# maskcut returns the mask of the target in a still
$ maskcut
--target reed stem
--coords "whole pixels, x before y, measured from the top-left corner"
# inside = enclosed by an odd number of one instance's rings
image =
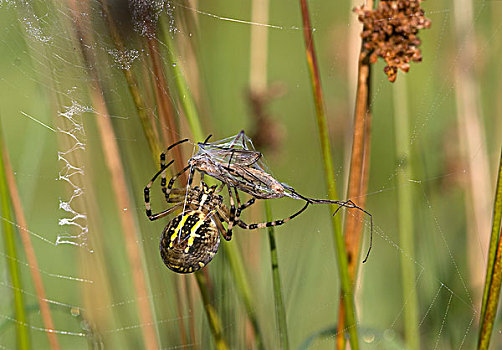
[[[322,150],[325,179],[328,189],[329,198],[332,200],[337,200],[336,185],[333,168],[324,103],[313,39],[308,9],[306,0],[300,0],[301,11],[303,22],[303,30],[306,49],[307,63],[309,69],[316,111],[319,136]],[[359,349],[353,294],[351,281],[348,269],[347,253],[345,249],[344,239],[342,233],[340,217],[335,215],[332,220],[339,275],[341,286],[343,302],[344,302],[346,327],[349,333],[350,343],[352,350]],[[331,212],[336,212],[337,206],[335,205],[330,205]]]
[[[289,350],[289,340],[287,327],[286,316],[283,299],[281,284],[279,267],[277,249],[273,225],[268,228],[268,233],[270,249],[270,254],[273,283],[276,318],[278,324],[281,349],[285,350]],[[269,222],[273,220],[272,213],[269,203],[265,201],[265,206],[266,218]]]
[[[365,205],[369,174],[371,123],[370,95],[371,89],[371,67],[368,59],[364,59],[362,43],[358,59],[357,87],[356,85],[353,136],[350,169],[348,184],[347,197],[350,199],[357,199],[357,204],[364,209]],[[348,267],[351,283],[355,281],[359,264],[359,254],[363,220],[361,213],[355,212],[351,215],[345,217],[345,225],[344,230],[345,246],[348,258]],[[339,313],[337,339],[336,338],[337,349],[345,349],[345,343],[344,330],[346,326],[345,319],[345,308],[342,298],[339,303]],[[366,6],[373,7],[373,0],[367,0]]]
[[[409,118],[407,98],[407,90],[406,77],[403,76],[394,83],[393,92],[396,151],[396,156],[399,166],[396,177],[398,182],[397,190],[398,194],[398,216],[400,240],[400,247],[408,254],[401,254],[401,274],[403,299],[407,300],[404,306],[404,315],[405,337],[407,346],[412,350],[416,350],[420,349],[420,342],[418,326],[418,303],[416,289],[416,275],[414,259],[414,245],[413,198],[412,189],[408,180],[412,177],[413,172],[410,154],[410,141]]]
[[[502,148],[501,153],[497,181],[495,198],[494,203],[492,228],[491,235],[485,284],[483,296],[480,324],[480,330],[478,342],[478,349],[483,350],[488,349],[490,342],[491,334],[493,330],[494,322],[497,311],[502,281],[502,225]]]

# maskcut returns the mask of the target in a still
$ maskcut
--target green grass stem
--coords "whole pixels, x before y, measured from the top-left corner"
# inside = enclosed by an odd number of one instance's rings
[[[171,63],[171,71],[174,76],[179,98],[184,111],[185,116],[189,124],[190,129],[196,141],[203,141],[206,137],[203,133],[199,117],[193,96],[189,88],[183,72],[183,68],[176,52],[175,46],[170,35],[163,35],[168,45],[168,56]]]
[[[273,225],[268,228],[268,233],[270,249],[270,254],[272,274],[274,294],[275,308],[277,322],[278,324],[281,349],[285,350],[289,349],[289,340],[287,328],[286,316],[283,299],[280,276],[276,241],[275,240],[275,235]],[[269,222],[273,220],[272,213],[269,203],[265,201],[265,206],[266,218]]]
[[[307,59],[316,111],[319,136],[322,150],[325,179],[328,189],[328,195],[331,200],[337,200],[336,185],[334,174],[325,109],[321,86],[310,21],[308,9],[306,0],[300,0],[301,11],[303,22],[303,29]],[[336,215],[332,217],[332,222],[339,275],[345,310],[346,327],[349,333],[350,343],[352,350],[359,349],[353,294],[350,276],[348,269],[348,263],[344,239],[341,226],[340,216]],[[337,206],[335,205],[330,205],[331,212],[336,212]]]
[[[13,223],[12,210],[10,199],[10,195],[7,183],[6,172],[4,161],[4,150],[5,150],[2,130],[0,125],[0,195],[1,197],[0,202],[5,246],[5,250],[7,258],[7,263],[13,295],[14,303],[17,344],[17,349],[24,350],[30,349],[30,343],[27,319],[25,311],[25,305],[22,290],[21,277],[17,262],[19,258],[17,254],[15,232]]]
[[[414,215],[412,186],[408,180],[412,177],[413,171],[410,154],[411,152],[410,148],[409,115],[408,108],[406,76],[402,76],[394,83],[393,90],[394,116],[395,130],[396,156],[399,166],[396,178],[398,183],[397,189],[398,211],[398,219],[400,240],[399,245],[408,254],[401,254],[401,273],[403,300],[407,300],[404,306],[404,320],[405,338],[408,348],[412,350],[416,350],[420,349],[420,341],[418,327],[418,303],[416,289],[416,274],[414,260],[414,234],[413,230],[414,224],[413,219]]]
[[[214,304],[209,294],[209,290],[206,278],[202,272],[198,270],[195,275],[200,292],[206,314],[213,337],[215,344],[216,349],[221,350],[228,350],[229,347],[223,335],[221,320],[216,311]]]
[[[485,284],[482,305],[482,310],[480,322],[480,330],[478,344],[478,349],[488,349],[493,328],[498,305],[502,280],[502,241],[500,237],[502,234],[501,223],[502,225],[502,149],[501,152],[494,205],[492,228]]]
[[[239,295],[244,305],[255,334],[257,348],[262,349],[264,345],[263,337],[259,326],[252,295],[253,295],[241,255],[236,242],[227,242],[224,248],[225,254],[229,262],[232,272],[235,284],[239,293]]]

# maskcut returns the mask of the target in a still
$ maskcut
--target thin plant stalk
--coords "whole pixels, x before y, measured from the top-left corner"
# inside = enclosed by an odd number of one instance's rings
[[[178,59],[173,41],[168,34],[163,37],[167,40],[168,46],[167,50],[169,59],[171,63],[171,71],[173,74],[178,92],[180,101],[183,108],[184,114],[188,122],[191,131],[195,139],[201,141],[205,138],[203,134],[202,128],[193,96],[188,86],[183,69]]]
[[[413,229],[414,225],[413,218],[414,217],[412,188],[408,181],[412,176],[413,173],[410,148],[409,118],[407,98],[407,90],[406,77],[403,76],[394,83],[393,92],[396,151],[396,157],[399,163],[399,168],[397,173],[398,217],[400,240],[400,247],[408,254],[401,254],[401,271],[402,289],[403,297],[406,301],[404,308],[404,322],[405,338],[407,346],[412,350],[416,350],[420,349],[420,342],[418,326],[418,303],[416,289],[416,273],[414,260],[414,234]]]
[[[275,308],[279,332],[279,336],[281,347],[281,349],[285,350],[289,349],[289,342],[285,309],[283,299],[280,276],[276,241],[273,226],[269,226],[268,229],[268,233],[270,249],[270,257],[273,281]],[[272,214],[270,206],[268,202],[265,202],[265,208],[267,221],[272,221]]]
[[[178,134],[176,125],[174,119],[174,109],[172,105],[170,92],[165,77],[164,67],[161,62],[160,53],[157,46],[157,38],[152,35],[148,35],[146,39],[153,71],[154,86],[154,90],[157,102],[160,119],[165,122],[170,139],[168,143],[175,143],[178,139]],[[184,168],[184,164],[180,146],[173,149],[176,167],[179,171]],[[184,172],[181,177],[183,183],[187,182],[186,174]]]
[[[31,242],[25,215],[22,206],[18,190],[6,148],[2,139],[0,146],[3,153],[4,168],[12,204],[16,219],[19,228],[19,232],[30,270],[34,285],[38,301],[41,316],[44,326],[48,331],[46,332],[51,349],[56,350],[60,349],[59,343],[52,318],[49,306],[47,300],[43,283],[34,248]]]
[[[114,175],[114,181],[111,182],[117,208],[132,208],[131,202],[127,188],[124,171],[114,131],[99,82],[95,58],[87,48],[92,46],[87,44],[87,33],[84,29],[83,19],[77,15],[79,11],[74,11],[77,36],[79,40],[83,60],[91,77],[90,95],[92,104],[96,113],[96,119],[106,162],[109,172]],[[147,349],[158,349],[159,346],[152,309],[149,302],[147,281],[145,269],[142,260],[140,248],[137,242],[136,231],[137,226],[130,211],[119,210],[119,216],[130,266],[138,304],[138,312],[143,326],[141,327],[144,344]],[[77,4],[70,1],[71,8],[77,10]]]
[[[478,349],[483,350],[488,349],[497,311],[502,281],[502,189],[502,148],[501,153],[497,181],[495,198],[494,203],[492,227],[488,260],[482,306],[480,325],[480,330],[478,342]]]
[[[260,26],[250,26],[251,33],[250,48],[250,63],[249,78],[250,92],[260,94],[265,92],[267,88],[268,28]],[[281,286],[277,249],[273,227],[268,227],[268,234],[270,250],[270,254],[275,306],[275,311],[279,334],[281,349],[289,349],[289,341],[285,311]],[[252,21],[256,23],[268,23],[269,0],[253,0],[252,5]],[[267,221],[272,221],[272,211],[269,203],[265,200],[264,204]],[[263,342],[260,338],[261,345],[263,346]]]
[[[3,134],[0,127],[0,198],[0,206],[1,210],[4,241],[8,270],[12,288],[14,305],[17,348],[23,350],[30,349],[29,327],[25,310],[26,308],[22,292],[21,277],[17,262],[18,260],[16,245],[15,233],[12,215],[12,209],[9,190],[7,183],[5,160],[4,159],[4,147]]]
[[[483,108],[481,107],[480,88],[477,76],[477,67],[475,63],[479,52],[479,44],[477,27],[472,25],[476,17],[472,0],[459,0],[453,2],[456,44],[458,48],[458,54],[454,72],[455,80],[455,89],[456,115],[458,122],[458,136],[463,163],[467,167],[465,187],[467,196],[465,208],[467,228],[466,240],[467,248],[467,260],[469,264],[470,283],[475,299],[481,297],[483,283],[484,259],[482,253],[488,246],[489,242],[491,202],[490,194],[492,193],[486,138],[486,133],[484,127]]]
[[[332,201],[337,199],[335,178],[333,169],[332,160],[325,110],[316,56],[315,53],[312,32],[307,4],[306,0],[300,0],[301,11],[303,22],[303,30],[306,49],[307,60],[313,92],[320,140],[322,149],[325,178],[327,184],[329,197]],[[343,299],[345,310],[345,323],[349,333],[350,343],[352,350],[359,349],[352,285],[348,269],[348,260],[341,228],[341,222],[339,216],[335,214],[332,218],[335,246],[337,253],[337,262],[342,291],[341,295]],[[332,204],[330,208],[332,212],[336,212],[337,206]]]
[[[208,321],[215,344],[216,349],[221,350],[228,350],[229,346],[225,340],[223,334],[221,320],[217,313],[215,308],[214,303],[209,294],[207,285],[207,281],[203,273],[199,271],[195,273],[195,277],[199,286],[199,289]]]
[[[370,151],[371,121],[370,99],[371,77],[371,66],[367,58],[363,59],[362,48],[362,43],[358,60],[358,66],[355,108],[354,117],[353,138],[347,196],[350,199],[357,199],[357,203],[361,208],[365,208],[367,185],[368,187]],[[355,281],[359,264],[359,250],[362,231],[362,225],[363,221],[361,213],[355,212],[346,216],[344,232],[346,251],[347,251],[351,284]],[[344,314],[346,313],[342,295],[339,305],[339,312],[338,329],[336,343],[336,349],[345,349],[345,343],[344,330],[346,326]],[[367,0],[366,6],[373,7],[373,0]]]
[[[256,310],[252,296],[253,295],[242,259],[238,249],[237,243],[234,240],[225,244],[225,252],[231,268],[235,284],[245,308],[250,322],[254,332],[257,344],[257,348],[262,349],[264,345],[262,335],[255,310]]]

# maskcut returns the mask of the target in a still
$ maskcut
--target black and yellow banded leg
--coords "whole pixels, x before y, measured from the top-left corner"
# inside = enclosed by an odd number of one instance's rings
[[[152,216],[151,206],[150,199],[150,189],[152,186],[154,182],[160,174],[164,172],[174,161],[175,160],[173,160],[166,165],[165,165],[155,174],[147,185],[144,189],[144,200],[146,209],[146,213],[148,217]]]
[[[298,211],[292,215],[288,217],[281,220],[277,220],[269,222],[258,223],[250,224],[249,225],[240,220],[237,221],[238,226],[245,229],[249,229],[249,230],[262,228],[281,225],[289,221],[299,215],[304,211],[306,210],[310,203],[311,202],[306,202],[306,204]]]
[[[236,222],[236,209],[234,199],[232,193],[231,186],[227,185],[229,196],[230,206],[230,210],[228,224],[225,237],[226,240],[230,240],[232,236],[232,231],[233,227]],[[241,202],[239,201],[241,200],[237,199],[238,203]]]
[[[178,178],[180,176],[187,171],[190,167],[190,165],[188,165],[178,173],[173,176],[169,181],[169,182],[166,188],[165,184],[166,182],[165,175],[166,177],[165,172],[161,174],[163,177],[161,183],[161,189],[164,194],[167,201],[172,190],[174,183]]]
[[[183,204],[183,201],[181,201],[168,209],[158,213],[152,214],[151,210],[147,209],[147,215],[151,222],[152,221],[159,219],[168,215],[176,210],[181,208]]]
[[[240,200],[238,201],[239,203],[236,213],[236,217],[240,217],[242,211],[255,203],[256,199],[254,197],[250,199],[245,203],[241,205],[240,202]],[[237,189],[235,189],[236,196],[238,199],[238,194]]]
[[[166,156],[166,155],[170,150],[178,145],[183,143],[189,141],[189,139],[183,139],[169,146],[160,156],[160,165],[161,169],[165,169],[170,165],[165,166]],[[164,172],[161,177],[161,187],[164,188],[166,184],[166,177],[165,172]]]

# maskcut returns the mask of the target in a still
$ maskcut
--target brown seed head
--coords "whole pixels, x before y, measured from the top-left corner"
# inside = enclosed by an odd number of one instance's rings
[[[419,48],[421,42],[417,35],[420,29],[429,28],[431,24],[430,20],[424,16],[424,12],[420,6],[421,0],[381,0],[378,4],[378,8],[375,10],[363,6],[355,8],[354,11],[358,16],[359,21],[363,23],[363,30],[361,34],[363,41],[363,58],[368,57],[370,63],[375,63],[378,57],[383,58],[387,64],[384,69],[389,81],[394,82],[397,76],[398,68],[407,73],[410,67],[410,61],[419,62],[422,60],[421,52]]]

